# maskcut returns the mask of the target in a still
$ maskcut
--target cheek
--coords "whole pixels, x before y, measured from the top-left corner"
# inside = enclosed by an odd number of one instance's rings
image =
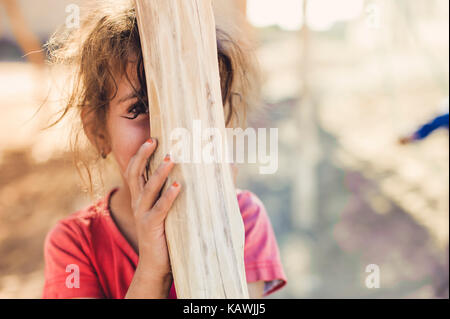
[[[121,170],[122,175],[126,170],[130,160],[137,152],[142,145],[149,139],[150,135],[149,120],[136,120],[132,121],[127,119],[119,118],[120,119],[113,120],[109,129],[111,146],[111,150]]]

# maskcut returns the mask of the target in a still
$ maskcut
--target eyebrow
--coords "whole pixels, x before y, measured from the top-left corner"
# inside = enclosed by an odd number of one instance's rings
[[[120,99],[119,99],[118,103],[122,103],[126,101],[131,99],[136,98],[138,97],[136,93],[134,92],[132,93],[128,94],[130,95],[125,96]]]

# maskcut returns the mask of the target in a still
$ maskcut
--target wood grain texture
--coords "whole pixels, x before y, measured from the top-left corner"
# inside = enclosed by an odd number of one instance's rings
[[[200,120],[203,128],[218,128],[225,137],[225,125],[221,95],[218,64],[215,24],[211,0],[135,0],[148,87],[151,130],[151,136],[157,138],[159,145],[150,165],[150,171],[154,171],[171,148],[170,135],[175,128],[186,128],[192,135],[194,120]],[[168,180],[167,186],[176,180],[182,185],[182,190],[166,220],[166,235],[176,290],[178,298],[248,298],[244,261],[244,227],[238,204],[229,163],[200,164],[196,163],[178,163]]]

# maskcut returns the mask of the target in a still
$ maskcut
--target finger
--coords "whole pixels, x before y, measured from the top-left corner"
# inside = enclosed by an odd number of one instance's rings
[[[143,193],[140,204],[140,207],[143,209],[140,211],[147,211],[152,208],[157,199],[164,184],[170,172],[173,168],[175,164],[171,159],[170,155],[166,155],[163,161],[154,173],[150,177],[144,188]]]
[[[127,181],[130,188],[130,193],[135,194],[141,191],[142,184],[141,177],[144,171],[148,158],[152,155],[156,148],[157,144],[156,139],[150,139],[142,145],[138,151],[131,159],[128,166],[126,174]]]
[[[144,175],[146,169],[149,164],[149,160],[152,155],[156,149],[158,145],[158,141],[156,139],[152,138],[145,142],[151,144],[150,149],[151,150],[150,154],[146,154],[141,158],[139,159],[139,163],[137,163],[138,175],[140,177]]]
[[[152,220],[158,223],[162,222],[166,218],[168,213],[174,202],[180,192],[181,188],[181,184],[174,182],[162,195],[158,200],[150,212]]]

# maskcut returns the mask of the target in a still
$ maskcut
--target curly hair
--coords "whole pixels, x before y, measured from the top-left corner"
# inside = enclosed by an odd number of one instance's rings
[[[81,18],[80,27],[76,29],[69,29],[65,28],[55,33],[46,44],[49,54],[49,63],[55,65],[63,65],[71,67],[73,72],[73,79],[67,100],[61,114],[53,124],[59,123],[72,109],[80,113],[85,111],[93,113],[93,127],[99,130],[105,130],[106,116],[109,104],[117,92],[118,87],[115,76],[127,75],[126,69],[131,56],[137,57],[136,69],[140,86],[137,90],[140,99],[148,102],[146,81],[138,27],[133,0],[116,0],[113,4],[109,1],[96,1],[93,7],[83,9],[87,14]],[[245,126],[246,116],[248,109],[255,105],[259,96],[260,85],[258,68],[255,62],[252,47],[234,29],[235,35],[231,35],[232,31],[216,26],[217,50],[222,96],[226,126]],[[90,183],[92,183],[88,165],[86,165]],[[76,141],[72,148],[76,154],[77,148]]]

